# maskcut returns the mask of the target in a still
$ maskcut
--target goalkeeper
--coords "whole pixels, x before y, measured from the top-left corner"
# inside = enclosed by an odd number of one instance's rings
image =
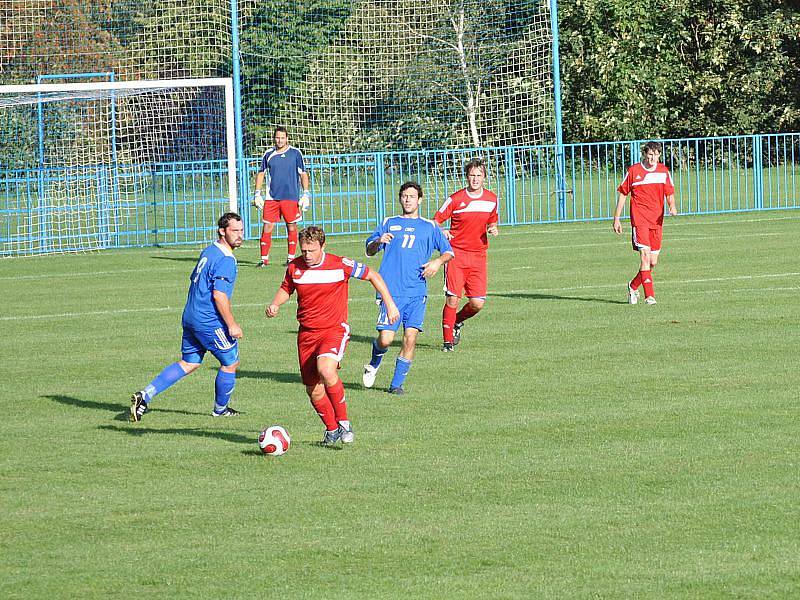
[[[287,128],[278,125],[274,131],[274,148],[269,149],[264,155],[256,178],[254,199],[252,204],[262,212],[263,229],[260,240],[260,257],[259,268],[269,265],[272,232],[276,223],[283,220],[287,226],[288,248],[287,265],[295,257],[298,240],[297,223],[302,219],[301,212],[307,210],[310,204],[309,179],[305,169],[302,153],[296,148],[289,145]],[[266,174],[269,174],[267,189],[262,192]]]

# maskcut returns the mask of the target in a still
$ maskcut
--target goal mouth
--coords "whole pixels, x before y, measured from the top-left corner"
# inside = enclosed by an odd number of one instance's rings
[[[13,132],[14,144],[4,144],[0,181],[7,205],[0,234],[0,256],[84,251],[127,245],[142,245],[122,238],[132,220],[141,220],[143,206],[160,198],[188,206],[192,197],[211,196],[218,207],[214,212],[237,211],[237,171],[232,80],[225,78],[17,85],[0,86],[0,129]],[[187,171],[189,184],[167,191],[166,177]],[[219,214],[201,216],[212,226]]]

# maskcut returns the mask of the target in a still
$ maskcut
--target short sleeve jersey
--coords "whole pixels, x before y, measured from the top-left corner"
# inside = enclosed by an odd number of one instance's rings
[[[206,329],[212,331],[220,327],[225,327],[225,323],[218,311],[213,296],[213,291],[222,291],[230,300],[232,296],[237,275],[237,263],[231,249],[219,242],[215,242],[202,251],[197,263],[190,276],[190,282],[187,299],[182,318],[183,324],[202,330]]]
[[[450,196],[437,211],[434,217],[435,221],[440,224],[450,219],[451,244],[453,249],[457,251],[485,253],[488,248],[487,225],[498,222],[497,195],[485,189],[478,195],[471,194],[466,189],[462,189]]]
[[[348,314],[348,283],[350,278],[365,279],[369,273],[369,268],[365,264],[324,252],[322,262],[309,268],[302,256],[295,259],[288,266],[281,288],[289,294],[297,292],[297,319],[302,329],[310,330],[327,329],[347,322]]]
[[[299,175],[305,172],[304,160],[301,152],[296,148],[289,146],[285,151],[279,152],[274,148],[263,155],[260,170],[269,174],[269,193],[273,200],[298,200],[300,192],[299,181]]]
[[[430,258],[434,251],[453,254],[451,246],[442,231],[433,221],[419,217],[411,218],[400,216],[393,216],[385,219],[366,240],[367,246],[386,233],[393,233],[393,238],[388,244],[381,244],[380,248],[384,253],[379,271],[393,298],[404,297],[423,296],[427,294],[427,283],[422,274],[423,266]]]
[[[629,167],[625,177],[618,188],[619,193],[626,195],[631,194],[630,209],[630,219],[632,225],[638,227],[662,225],[663,221],[665,197],[674,193],[674,187],[669,170],[664,164],[658,163],[648,170],[640,162]]]

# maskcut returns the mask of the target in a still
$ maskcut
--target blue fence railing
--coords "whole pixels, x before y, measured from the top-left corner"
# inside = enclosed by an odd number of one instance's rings
[[[489,165],[488,186],[500,196],[501,224],[512,225],[611,219],[616,202],[616,189],[628,165],[638,160],[642,141],[593,143],[546,146],[366,153],[306,157],[312,188],[312,204],[303,221],[322,225],[330,234],[369,233],[384,216],[397,212],[396,192],[404,180],[417,180],[424,188],[423,214],[431,217],[448,195],[464,185],[463,164],[471,157],[482,156]],[[0,254],[5,256],[81,249],[198,243],[213,237],[216,219],[227,207],[227,176],[223,160],[143,165],[96,166],[39,170],[0,171]],[[800,208],[800,133],[664,140],[663,161],[670,167],[676,188],[676,199],[681,215]],[[246,198],[240,198],[240,208],[244,213],[248,238],[258,238],[261,218]],[[243,159],[241,190],[251,190],[260,159]]]

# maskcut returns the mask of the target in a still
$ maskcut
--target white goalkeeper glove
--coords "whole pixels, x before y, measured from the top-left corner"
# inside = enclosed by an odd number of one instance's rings
[[[310,195],[308,191],[304,191],[300,197],[298,203],[299,206],[302,211],[307,211],[310,206]]]
[[[255,193],[252,203],[252,206],[256,207],[259,210],[263,210],[264,204],[264,200],[261,191],[257,190]]]

